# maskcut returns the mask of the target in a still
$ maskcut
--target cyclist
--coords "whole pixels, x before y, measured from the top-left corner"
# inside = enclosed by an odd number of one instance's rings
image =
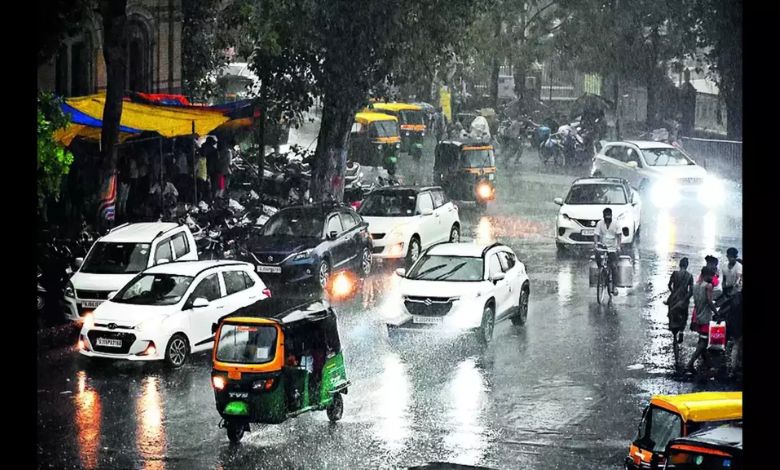
[[[602,261],[601,252],[597,250],[600,244],[607,249],[607,265],[611,275],[612,293],[615,297],[618,293],[615,283],[617,276],[617,265],[621,242],[622,235],[617,223],[613,223],[611,207],[603,209],[603,219],[598,222],[595,228],[594,239],[594,247],[597,264],[600,270],[602,266]]]

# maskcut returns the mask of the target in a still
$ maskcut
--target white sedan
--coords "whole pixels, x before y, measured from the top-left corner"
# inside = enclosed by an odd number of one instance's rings
[[[183,365],[190,353],[210,350],[213,342],[212,324],[233,311],[269,297],[270,292],[249,263],[230,261],[191,261],[169,263],[152,267],[139,274],[120,290],[85,317],[78,344],[80,354],[90,357],[143,361],[164,360],[169,366],[177,368]]]
[[[556,224],[556,247],[560,250],[565,246],[592,245],[597,222],[603,218],[604,208],[612,208],[613,220],[622,231],[622,244],[632,245],[641,226],[641,200],[638,192],[630,187],[626,180],[618,178],[581,178],[574,181],[565,199],[556,197],[554,202],[560,206]]]
[[[524,324],[527,318],[530,283],[524,265],[510,248],[500,243],[485,245],[470,243],[445,243],[434,246],[426,251],[407,273],[401,268],[396,273],[401,276],[399,305],[387,313],[386,320],[389,332],[400,329],[415,330],[433,329],[457,332],[476,329],[482,342],[487,343],[492,340],[495,323],[509,318],[515,326]]]

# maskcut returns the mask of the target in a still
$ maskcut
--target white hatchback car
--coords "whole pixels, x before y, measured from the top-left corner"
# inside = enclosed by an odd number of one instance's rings
[[[445,243],[430,247],[407,272],[401,268],[396,273],[402,277],[399,287],[401,298],[397,309],[387,313],[386,321],[389,333],[397,329],[414,330],[434,328],[459,332],[465,330],[477,330],[481,341],[486,343],[492,340],[494,325],[498,322],[509,318],[516,325],[523,325],[527,319],[530,284],[524,265],[510,248],[500,243],[489,245],[470,243]]]
[[[603,210],[608,207],[612,209],[613,218],[622,232],[622,244],[632,245],[641,226],[641,200],[638,192],[630,187],[626,180],[619,178],[579,178],[573,182],[566,198],[555,198],[554,202],[561,206],[556,223],[556,247],[560,250],[566,245],[589,245],[593,243],[595,227],[598,221],[603,218]]]
[[[406,258],[407,266],[411,266],[419,257],[422,250],[437,243],[459,241],[461,227],[458,209],[446,196],[441,187],[422,187],[396,186],[379,189],[370,193],[360,207],[359,214],[368,223],[373,243],[373,257],[380,259],[393,259]]]
[[[721,204],[723,197],[723,183],[713,176],[707,174],[706,170],[695,163],[692,158],[676,147],[665,143],[652,141],[621,141],[607,143],[594,158],[591,175],[615,177],[626,179],[630,185],[644,194],[648,193],[653,204],[662,207],[669,207],[674,205],[684,197],[698,197],[699,202],[708,206]]]
[[[85,317],[79,340],[79,351],[83,356],[137,361],[165,360],[168,365],[176,367],[183,365],[190,353],[211,349],[213,341],[212,325],[225,315],[269,297],[270,293],[250,263],[223,260],[209,261],[174,262],[152,267],[135,276],[129,283]]]

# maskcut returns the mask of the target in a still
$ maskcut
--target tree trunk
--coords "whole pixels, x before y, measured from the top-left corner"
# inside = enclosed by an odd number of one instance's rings
[[[103,23],[103,52],[106,66],[107,84],[105,104],[102,117],[103,125],[101,132],[102,162],[100,175],[104,192],[106,191],[117,167],[117,147],[127,71],[125,44],[126,14],[126,6],[127,0],[100,0],[100,7]]]
[[[728,93],[724,96],[725,106],[726,104],[727,135],[729,139],[738,140],[742,140],[742,106],[741,87],[735,92]]]
[[[352,106],[326,96],[324,104],[317,146],[315,153],[315,166],[312,176],[310,196],[316,201],[325,201],[329,200],[342,201],[344,189],[344,178],[347,156],[347,144],[356,106]]]
[[[491,74],[490,78],[491,82],[490,86],[491,100],[491,105],[496,109],[498,108],[499,100],[498,93],[499,95],[499,79],[501,63],[497,54],[494,54],[492,59],[491,68]],[[500,44],[501,38],[501,15],[497,14],[495,18],[495,24],[494,37],[496,42]]]

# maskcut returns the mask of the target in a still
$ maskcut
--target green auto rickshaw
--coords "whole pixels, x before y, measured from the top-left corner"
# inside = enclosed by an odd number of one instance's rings
[[[391,175],[395,174],[401,143],[398,125],[398,119],[394,116],[387,114],[375,112],[359,112],[355,116],[349,139],[348,159],[359,163],[365,166],[384,167]]]
[[[374,111],[398,117],[401,136],[401,144],[400,151],[411,154],[418,162],[421,158],[426,130],[425,118],[423,110],[421,106],[415,104],[401,103],[396,102],[388,103],[377,102],[370,105],[370,109]]]
[[[482,141],[471,141],[465,142],[450,140],[445,140],[436,145],[434,167],[434,183],[442,186],[450,199],[461,201],[474,201],[481,210],[486,209],[488,201],[494,200],[496,195],[495,181],[496,175],[496,170],[494,148],[490,143]]]
[[[346,376],[335,312],[325,301],[310,301],[303,303],[287,299],[266,299],[239,310],[223,318],[212,327],[215,334],[215,342],[212,354],[213,365],[212,380],[217,410],[222,418],[220,426],[226,428],[229,440],[234,443],[239,442],[252,423],[277,424],[306,412],[324,410],[331,422],[340,421],[343,411],[343,394],[347,394],[350,383]]]

